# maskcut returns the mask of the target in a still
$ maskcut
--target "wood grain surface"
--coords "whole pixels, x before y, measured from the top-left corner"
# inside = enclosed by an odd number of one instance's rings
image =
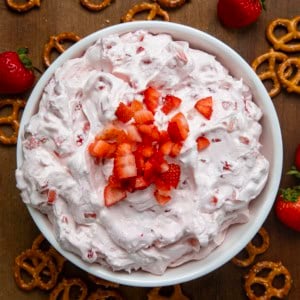
[[[80,5],[79,0],[41,0],[41,8],[35,8],[25,13],[17,13],[8,9],[4,0],[0,0],[0,52],[7,50],[14,50],[21,46],[25,46],[29,48],[34,65],[44,72],[41,56],[43,47],[50,35],[66,31],[72,31],[83,37],[95,31],[108,26],[120,23],[121,16],[134,4],[139,1],[121,0],[113,0],[110,6],[99,12],[91,12],[85,9]],[[14,258],[24,250],[30,246],[38,231],[20,198],[19,193],[15,186],[16,147],[0,145],[0,300],[48,299],[48,294],[37,290],[29,293],[18,290],[13,278],[13,267]],[[191,26],[206,32],[220,39],[236,50],[249,64],[259,55],[267,51],[270,47],[265,37],[265,30],[267,23],[277,17],[290,18],[300,14],[300,0],[266,0],[267,9],[255,24],[240,30],[230,30],[222,27],[217,18],[216,12],[217,0],[191,0],[179,9],[169,11],[171,21]],[[260,256],[257,260],[266,260],[281,261],[291,272],[293,279],[293,286],[287,299],[300,300],[300,234],[286,228],[277,220],[272,210],[265,223],[265,227],[270,234],[270,248],[266,253]],[[214,272],[202,278],[182,284],[183,292],[192,300],[205,299],[219,299],[223,300],[242,299],[247,299],[242,287],[242,279],[249,269],[240,269],[229,262]],[[279,117],[281,126],[284,146],[284,166],[281,187],[286,187],[297,183],[294,179],[285,175],[293,162],[293,157],[296,145],[300,142],[299,122],[300,118],[300,97],[296,94],[289,94],[282,91],[273,101]],[[126,298],[132,300],[145,300],[148,289],[121,286],[121,290]],[[68,263],[66,276],[80,276],[85,278],[86,274]],[[26,100],[29,94],[23,95]],[[6,98],[0,95],[0,100]]]

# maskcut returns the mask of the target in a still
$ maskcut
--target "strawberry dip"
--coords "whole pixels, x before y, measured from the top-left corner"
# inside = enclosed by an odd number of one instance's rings
[[[251,91],[240,78],[233,78],[225,67],[213,56],[200,50],[192,49],[186,41],[174,41],[169,34],[154,34],[141,30],[120,35],[111,35],[101,39],[87,49],[81,57],[70,59],[57,70],[42,93],[38,111],[25,127],[22,143],[24,158],[23,164],[16,170],[17,186],[20,190],[23,201],[48,216],[61,248],[79,255],[85,262],[98,263],[115,271],[124,270],[128,272],[143,270],[157,275],[163,274],[168,267],[175,267],[189,261],[203,258],[224,241],[228,229],[232,224],[245,223],[249,220],[249,203],[257,197],[264,187],[268,177],[269,163],[261,153],[260,136],[263,130],[259,122],[262,116],[261,110],[253,101]]]

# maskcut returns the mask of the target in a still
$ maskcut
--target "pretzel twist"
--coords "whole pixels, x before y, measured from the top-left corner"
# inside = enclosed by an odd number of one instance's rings
[[[63,46],[63,42],[68,41],[74,42],[75,43],[80,40],[80,37],[76,34],[72,32],[64,32],[57,35],[50,36],[49,42],[45,44],[43,52],[43,62],[46,67],[49,67],[51,63],[51,54],[53,50],[55,50],[59,53],[61,54],[62,53],[66,50]]]
[[[81,300],[86,300],[87,294],[88,294],[88,290],[86,285],[82,280],[78,278],[66,279],[64,278],[52,291],[49,297],[49,300],[55,300],[59,299],[66,300],[72,299],[71,296],[71,289],[79,288],[79,293],[76,298],[76,299]]]
[[[278,76],[281,82],[286,88],[288,92],[294,92],[300,94],[300,58],[298,57],[290,57],[282,63],[279,67],[278,72]],[[296,69],[295,73],[292,71]],[[291,70],[290,72],[288,71]]]
[[[35,7],[40,7],[40,4],[41,0],[29,0],[25,3],[17,3],[13,0],[6,0],[6,2],[7,6],[13,10],[17,11],[18,12],[25,12]]]
[[[287,52],[295,52],[300,51],[300,41],[299,43],[300,36],[300,32],[298,29],[298,24],[300,21],[300,16],[297,16],[292,19],[285,19],[281,18],[273,20],[267,27],[266,30],[266,34],[267,38],[276,50],[281,50]],[[285,27],[287,31],[288,32],[284,35],[278,38],[275,34],[275,31],[277,27]],[[294,41],[296,42],[294,43],[290,43]]]
[[[161,296],[160,292],[162,288],[160,287],[158,287],[151,289],[147,296],[147,299],[150,300],[189,300],[183,293],[180,285],[175,285],[173,286],[174,290],[173,292],[169,297],[165,296]]]
[[[22,290],[30,291],[37,287],[43,290],[49,290],[53,288],[57,282],[57,278],[58,274],[55,266],[50,257],[46,255],[39,250],[28,249],[15,258],[15,262],[14,273],[14,277],[17,284]],[[49,270],[49,275],[46,280],[42,276],[44,270]],[[23,277],[23,272],[30,276],[31,280],[27,282]]]
[[[100,3],[96,4],[95,1],[91,0],[80,0],[82,6],[86,8],[91,11],[99,11],[105,8],[110,5],[110,4],[112,0],[102,0]]]
[[[274,297],[281,299],[288,294],[291,287],[292,281],[291,276],[288,270],[283,266],[281,262],[261,261],[263,262],[259,262],[252,267],[249,272],[245,277],[245,283],[244,287],[247,295],[250,300],[266,300],[271,299]],[[273,280],[280,275],[284,275],[284,285],[279,288],[273,286]],[[263,295],[257,296],[253,290],[253,285],[259,285],[263,286],[265,290]],[[259,273],[264,270],[269,270],[268,275],[264,277],[260,276],[259,277]]]
[[[20,124],[19,118],[19,114],[20,110],[24,108],[26,104],[25,100],[17,99],[3,99],[5,100],[0,100],[0,110],[5,107],[10,106],[12,107],[12,113],[9,115],[0,117],[0,126],[3,125],[7,125],[11,127],[13,131],[13,133],[9,136],[2,130],[0,128],[0,142],[4,144],[16,144],[17,142],[18,133]]]
[[[269,241],[269,236],[267,232],[264,228],[261,228],[257,234],[262,238],[262,242],[261,245],[257,246],[253,243],[253,240],[246,246],[245,251],[247,252],[248,256],[248,257],[244,259],[240,259],[237,257],[233,257],[232,262],[236,265],[242,267],[247,267],[253,263],[257,255],[264,253],[269,247],[270,242]]]
[[[106,290],[98,289],[90,295],[87,299],[88,300],[124,300],[120,293],[114,290]]]
[[[156,2],[163,7],[170,8],[178,8],[185,4],[186,0],[154,0],[154,2]]]
[[[122,22],[127,22],[134,21],[134,16],[139,13],[145,11],[149,11],[149,12],[146,19],[149,20],[153,20],[157,15],[163,18],[163,20],[168,21],[169,21],[169,17],[168,13],[164,10],[156,3],[150,3],[142,2],[144,3],[137,4],[132,7],[128,11],[121,19]]]

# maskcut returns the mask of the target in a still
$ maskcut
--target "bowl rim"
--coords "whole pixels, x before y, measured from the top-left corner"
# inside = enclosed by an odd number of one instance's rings
[[[78,256],[61,248],[54,236],[53,232],[47,229],[45,218],[41,213],[27,204],[26,205],[30,214],[36,225],[44,236],[54,247],[59,252],[75,265],[83,270],[92,274],[110,281],[117,282],[124,285],[146,287],[172,285],[182,283],[201,277],[219,268],[229,261],[232,257],[239,253],[254,236],[266,219],[272,207],[277,193],[281,178],[283,159],[283,149],[281,131],[277,114],[272,101],[269,96],[264,86],[256,74],[244,59],[234,50],[220,40],[209,34],[198,29],[184,25],[170,22],[154,21],[135,21],[137,22],[124,23],[115,25],[101,29],[83,38],[68,49],[57,58],[43,74],[36,84],[27,102],[20,125],[17,146],[17,168],[20,167],[23,161],[22,144],[21,139],[23,135],[25,126],[36,109],[45,86],[54,74],[56,69],[69,59],[80,56],[86,48],[96,42],[99,38],[112,34],[120,34],[141,29],[156,33],[168,33],[172,35],[176,32],[186,33],[191,36],[213,45],[218,49],[220,48],[226,52],[226,56],[232,59],[244,70],[248,73],[262,98],[265,99],[265,105],[272,119],[272,133],[277,143],[273,156],[277,160],[273,167],[273,173],[269,178],[267,185],[269,185],[268,194],[269,200],[265,201],[260,211],[261,213],[259,217],[252,225],[245,235],[241,236],[237,245],[233,245],[233,249],[221,257],[218,257],[207,266],[203,266],[199,269],[193,268],[193,271],[187,271],[182,274],[169,276],[171,272],[172,268],[168,268],[164,274],[159,276],[141,271],[131,273],[119,272],[114,272],[105,268],[99,264],[90,264],[85,262]],[[195,264],[195,260],[183,265]],[[175,269],[189,269],[180,266]]]

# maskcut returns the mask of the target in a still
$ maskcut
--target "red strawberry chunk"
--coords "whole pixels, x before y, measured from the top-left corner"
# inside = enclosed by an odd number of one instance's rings
[[[169,155],[169,156],[174,158],[178,156],[180,153],[183,145],[182,142],[177,142],[179,143],[174,143],[172,147],[172,149]]]
[[[138,111],[143,109],[144,107],[143,103],[137,100],[133,100],[130,104],[130,107],[131,109],[134,113]]]
[[[57,197],[57,195],[56,190],[50,189],[49,188],[47,195],[47,203],[49,204],[53,204],[55,201]]]
[[[116,111],[115,112],[116,117],[117,115],[118,120],[119,120],[124,123],[126,123],[132,118],[134,113],[132,109],[125,104],[121,102],[118,107]]]
[[[147,188],[150,184],[148,181],[147,182],[143,176],[138,176],[135,178],[135,182],[134,187],[136,190],[142,190]]]
[[[138,125],[138,129],[141,134],[142,134],[143,138],[149,141],[150,138],[150,141],[158,141],[160,138],[160,133],[158,129],[155,125],[149,125],[141,124],[143,125]]]
[[[101,140],[96,140],[96,141],[90,144],[88,148],[90,154],[95,157],[102,158],[109,158],[113,157],[114,153],[116,150],[116,144],[114,143],[109,143],[105,141]]]
[[[126,142],[128,139],[128,137],[125,131],[113,125],[110,125],[106,127],[101,134],[96,136],[96,140],[101,140],[113,142],[122,143]]]
[[[197,150],[199,151],[203,150],[209,146],[210,144],[210,143],[209,139],[205,138],[207,137],[201,136],[199,137],[198,137],[196,141],[197,143]]]
[[[176,114],[171,120],[168,125],[168,133],[172,141],[176,143],[176,142],[180,142],[185,140],[187,137],[189,132],[189,128],[188,123],[184,115],[180,112],[181,113]]]
[[[197,111],[201,114],[207,119],[209,120],[211,117],[213,111],[213,107],[212,96],[201,99],[197,101],[194,107],[195,107]]]
[[[174,143],[172,141],[168,141],[164,143],[159,147],[161,148],[159,148],[161,152],[165,155],[169,155],[171,153]]]
[[[134,113],[134,118],[137,124],[146,124],[153,123],[154,121],[154,117],[152,112],[146,109],[142,109]]]
[[[115,154],[114,165],[114,174],[117,178],[121,179],[125,179],[137,176],[137,169],[135,160],[135,156],[133,154],[131,149],[131,145],[127,143],[123,143],[118,146]]]
[[[136,126],[134,125],[130,125],[126,128],[127,134],[129,141],[134,142],[142,142],[142,138]]]
[[[148,110],[149,110],[154,114],[159,104],[159,100],[160,94],[156,89],[152,87],[148,87],[144,92],[144,102]]]
[[[163,101],[163,105],[161,109],[166,115],[170,113],[172,111],[178,108],[180,105],[182,101],[181,99],[172,95],[166,95],[166,96]]]
[[[112,185],[109,184],[105,187],[104,192],[104,198],[105,204],[107,207],[111,206],[116,203],[126,198],[127,194],[125,189],[112,186]]]
[[[155,189],[154,195],[156,199],[156,200],[159,204],[164,205],[171,200],[170,191],[171,190],[163,190],[157,189],[156,191]]]
[[[172,163],[170,165],[169,163],[169,168],[167,172],[162,173],[160,177],[162,181],[164,181],[166,184],[171,186],[172,187],[177,188],[180,178],[181,170],[180,166],[176,164]]]

